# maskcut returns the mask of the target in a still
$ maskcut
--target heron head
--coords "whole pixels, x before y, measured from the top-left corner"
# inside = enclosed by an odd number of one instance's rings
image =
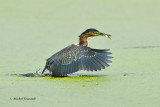
[[[99,32],[97,29],[91,28],[89,29],[88,29],[81,34],[80,37],[84,35],[88,35],[88,37],[102,36],[104,36],[111,39],[111,35],[105,33]]]

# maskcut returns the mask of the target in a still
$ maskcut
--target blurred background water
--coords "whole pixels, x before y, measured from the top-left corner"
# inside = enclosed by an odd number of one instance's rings
[[[32,104],[34,106],[54,106],[58,107],[67,106],[82,106],[121,107],[159,107],[160,93],[159,89],[160,75],[159,71],[160,49],[160,38],[159,34],[160,16],[159,12],[160,8],[160,4],[159,0],[129,0],[131,1],[123,0],[118,1],[114,0],[69,0],[65,1],[51,0],[0,0],[0,79],[0,104],[3,106],[28,106]],[[82,32],[89,28],[95,28],[102,32],[113,35],[111,40],[101,37],[97,37],[90,39],[89,46],[93,48],[104,49],[111,49],[112,55],[114,57],[113,62],[110,67],[99,72],[85,72],[83,71],[75,73],[85,75],[81,77],[49,78],[50,77],[42,78],[28,78],[13,76],[3,76],[9,74],[32,73],[45,65],[45,59],[46,59],[56,52],[73,43],[78,43],[78,37]],[[14,101],[9,99],[15,97],[36,97],[36,100],[32,101]]]

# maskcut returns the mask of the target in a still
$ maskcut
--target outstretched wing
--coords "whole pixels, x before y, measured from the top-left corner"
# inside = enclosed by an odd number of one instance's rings
[[[113,62],[108,59],[112,58],[114,57],[107,56],[111,54],[108,49],[105,50],[93,49],[89,47],[76,45],[73,44],[69,46],[60,51],[52,56],[48,59],[47,60],[47,69],[51,71],[54,76],[64,76],[64,75],[76,72],[80,70],[95,71],[99,70],[104,69],[109,66],[108,62],[109,63]]]

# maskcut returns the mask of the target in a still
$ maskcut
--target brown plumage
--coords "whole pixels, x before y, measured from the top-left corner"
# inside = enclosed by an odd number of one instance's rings
[[[82,46],[88,46],[88,40],[87,42],[88,37],[90,37],[95,33],[92,32],[88,32],[90,33],[83,34],[79,36],[79,45]]]

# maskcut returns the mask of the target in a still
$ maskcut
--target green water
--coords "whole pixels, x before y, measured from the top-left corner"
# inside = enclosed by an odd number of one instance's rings
[[[23,106],[31,106],[65,107],[69,106],[74,107],[135,107],[160,107],[160,68],[159,64],[160,60],[160,38],[159,34],[160,16],[159,12],[160,8],[160,2],[157,0],[123,0],[119,1],[107,0],[96,0],[92,1],[86,0],[68,0],[66,1],[50,0],[0,0],[0,79],[0,107]],[[111,34],[112,38],[111,40],[101,37],[92,38],[89,43],[91,48],[106,49],[111,49],[112,55],[114,57],[113,62],[109,68],[98,72],[88,72],[80,71],[75,74],[83,76],[57,78],[45,77],[33,77],[4,76],[8,74],[17,74],[34,73],[39,68],[43,67],[45,64],[45,60],[54,53],[73,43],[77,43],[79,34],[88,28],[95,28],[103,32]],[[37,98],[34,100],[12,100],[15,98]]]

